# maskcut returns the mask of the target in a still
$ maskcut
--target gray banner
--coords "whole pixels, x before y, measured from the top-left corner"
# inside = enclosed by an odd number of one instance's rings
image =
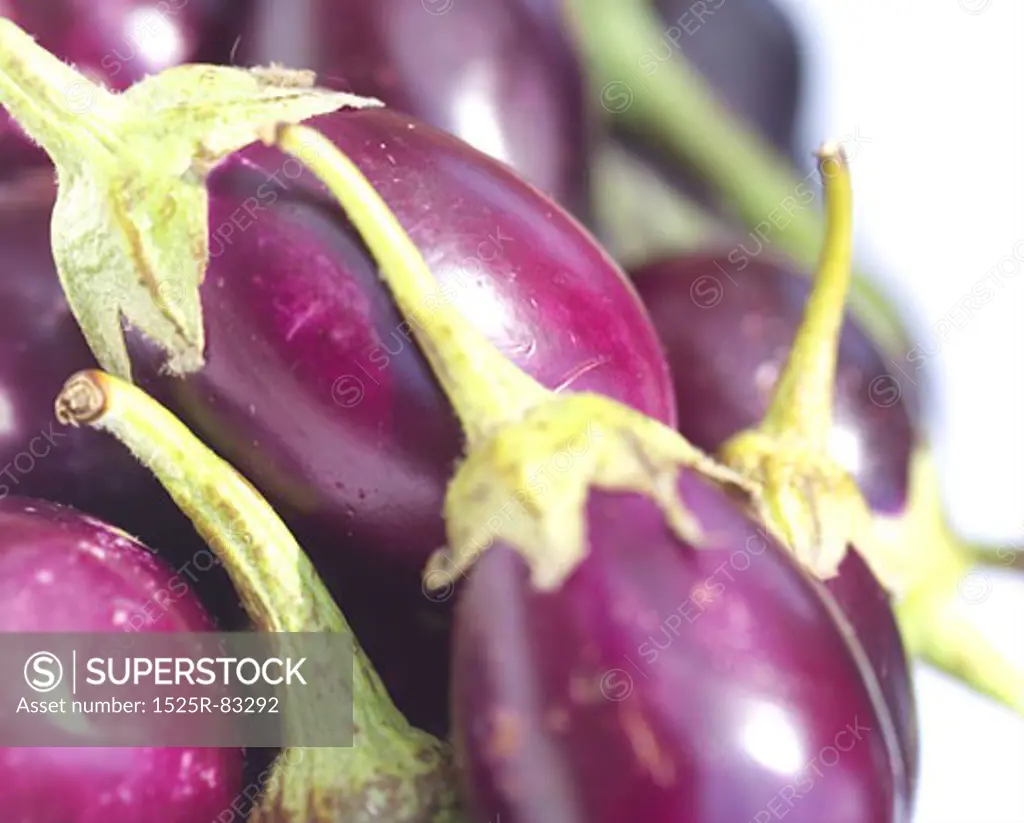
[[[345,747],[352,743],[352,645],[344,635],[321,633],[159,633],[117,632],[88,634],[40,633],[0,633],[0,738],[1,747]]]

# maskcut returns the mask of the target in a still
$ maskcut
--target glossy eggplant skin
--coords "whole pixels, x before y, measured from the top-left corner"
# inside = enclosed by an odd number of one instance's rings
[[[782,815],[796,823],[890,823],[909,820],[909,798],[902,793],[902,763],[891,717],[848,629],[829,606],[823,587],[803,574],[721,491],[682,471],[679,491],[715,545],[697,550],[671,535],[654,503],[638,495],[592,491],[586,508],[589,554],[560,587],[548,593],[534,590],[521,557],[505,545],[489,549],[470,571],[456,607],[452,699],[458,761],[473,819],[521,823],[614,823],[631,819],[655,823],[765,823]]]
[[[185,380],[165,378],[150,382],[190,424],[301,525],[314,527],[334,545],[345,539],[371,547],[376,556],[399,558],[417,572],[444,538],[441,510],[444,490],[461,450],[461,431],[447,401],[414,342],[414,328],[399,315],[365,247],[310,171],[273,149],[256,144],[229,159],[210,176],[211,259],[202,293],[207,335],[207,366]],[[331,114],[312,121],[361,168],[407,229],[440,283],[436,299],[457,306],[506,355],[549,388],[604,393],[672,425],[675,419],[671,380],[659,341],[631,284],[605,253],[570,216],[503,166],[450,136],[391,110],[377,109]]]
[[[675,381],[680,433],[697,446],[713,453],[731,436],[758,424],[768,409],[772,392],[803,316],[812,283],[781,260],[736,249],[657,260],[631,273],[665,345]],[[909,467],[919,421],[910,392],[901,393],[903,382],[898,380],[863,330],[848,317],[841,332],[835,390],[833,456],[853,475],[874,511],[884,515],[900,515],[907,501]],[[876,669],[884,695],[894,715],[902,720],[898,730],[912,792],[916,782],[919,759],[917,720],[913,705],[909,666],[890,607],[890,599],[855,551],[851,551],[836,576],[826,583],[856,631]]]
[[[461,429],[363,244],[312,174],[274,149],[254,144],[218,167],[210,177],[211,260],[201,293],[207,334],[207,365],[185,380],[156,375],[159,359],[138,340],[133,353],[138,379],[266,494],[312,556],[400,707],[420,725],[442,733],[447,723],[448,603],[432,603],[420,593],[419,575],[426,560],[446,540],[441,513],[445,489],[462,449]],[[451,136],[389,109],[338,112],[312,121],[358,164],[401,220],[441,284],[438,299],[453,302],[506,355],[549,388],[605,393],[671,425],[676,420],[671,380],[660,344],[629,280],[573,218],[506,167]]]
[[[586,222],[589,198],[588,165],[596,125],[574,41],[563,24],[559,0],[374,0],[313,0],[285,5],[275,0],[260,0],[250,29],[241,39],[237,60],[250,66],[276,62],[315,70],[320,84],[382,99],[386,104],[455,135],[505,163]]]
[[[118,530],[74,510],[38,500],[10,497],[0,500],[0,632],[206,632],[215,630],[209,615],[174,570],[139,543]],[[230,805],[241,788],[242,756],[240,749],[192,748],[81,748],[0,748],[0,765],[4,775],[0,795],[4,819],[27,823],[195,823],[230,819]],[[147,713],[135,718],[153,729],[173,721],[165,714]]]
[[[9,18],[37,38],[40,44],[90,77],[120,91],[146,76],[174,65],[195,61],[211,25],[228,11],[224,0],[51,0],[0,0],[0,17]],[[30,143],[15,123],[0,109],[0,175],[10,172],[16,166],[46,162],[45,154]],[[89,106],[87,91],[68,89],[68,106]]]

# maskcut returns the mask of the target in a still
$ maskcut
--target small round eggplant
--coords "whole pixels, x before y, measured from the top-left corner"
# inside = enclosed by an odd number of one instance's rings
[[[683,256],[650,263],[632,273],[664,343],[675,378],[680,433],[699,447],[713,453],[735,435],[763,419],[803,317],[811,282],[779,260],[743,256],[739,259],[734,252]],[[908,502],[911,456],[917,444],[918,417],[909,397],[901,401],[900,385],[860,326],[847,317],[839,340],[831,447],[833,457],[853,476],[874,513],[890,517],[901,514]],[[892,613],[891,599],[853,550],[845,558],[837,576],[826,582],[866,647],[893,713],[901,721],[900,738],[912,792],[919,760],[916,714],[913,709],[908,663]]]
[[[677,538],[652,500],[634,493],[591,492],[586,509],[587,554],[558,588],[537,587],[521,554],[498,542],[474,562],[456,608],[452,699],[456,744],[473,819],[537,823],[614,823],[629,819],[660,823],[762,823],[782,815],[796,823],[886,823],[909,820],[910,803],[896,728],[905,719],[891,715],[861,644],[818,582],[805,575],[781,549],[720,490],[683,469],[678,478],[678,494],[714,544],[698,549]]]
[[[260,0],[251,28],[242,36],[237,59],[245,65],[263,65],[273,62],[316,70],[319,84],[381,99],[388,105],[453,134],[505,163],[583,220],[587,220],[589,192],[588,168],[595,123],[576,50],[557,0],[514,0],[475,0],[466,3],[455,0],[317,0],[304,4],[282,4],[274,0]]]
[[[147,0],[59,0],[42,3],[37,0],[0,0],[0,17],[8,18],[38,38],[40,44],[87,75],[112,88],[123,89],[148,75],[172,66],[193,61],[210,25],[224,12],[223,0],[166,0],[158,4]],[[45,163],[46,155],[31,144],[5,112],[0,109],[0,175],[6,174],[14,165]],[[88,89],[65,89],[67,104],[72,111],[82,111],[89,107]]]
[[[0,632],[77,632],[214,632],[212,620],[181,577],[149,550],[119,530],[71,509],[36,500],[10,497],[0,501]],[[4,774],[0,795],[4,818],[24,823],[117,823],[193,823],[226,819],[241,785],[242,753],[238,748],[94,748],[0,748],[0,765]],[[155,730],[170,722],[168,714],[138,714],[135,721]]]

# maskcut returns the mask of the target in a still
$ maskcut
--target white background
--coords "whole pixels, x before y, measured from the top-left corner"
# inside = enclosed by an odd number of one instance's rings
[[[1024,236],[1024,2],[1020,0],[776,0],[795,16],[809,50],[811,81],[802,129],[808,152],[825,138],[859,132],[871,141],[859,148],[853,163],[858,247],[867,263],[901,294],[932,349],[937,345],[934,327]],[[934,438],[944,475],[944,491],[955,524],[969,534],[997,541],[1024,542],[1024,262],[1018,275],[1006,278],[998,296],[952,333],[930,361],[938,388]],[[919,667],[917,684],[922,722],[923,770],[916,823],[1022,823],[1024,819],[1024,722],[932,671]],[[963,607],[1024,667],[1024,574],[994,576],[991,594],[983,603]]]

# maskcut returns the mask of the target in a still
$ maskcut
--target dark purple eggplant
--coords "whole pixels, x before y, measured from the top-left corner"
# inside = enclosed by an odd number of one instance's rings
[[[810,290],[810,281],[779,259],[708,253],[656,261],[632,273],[665,344],[675,379],[677,400],[700,397],[679,403],[679,431],[705,451],[716,452],[733,436],[756,425],[766,413],[800,325]],[[841,330],[833,395],[832,455],[853,476],[873,511],[888,518],[901,515],[908,505],[912,454],[919,445],[917,433],[920,422],[916,407],[901,399],[901,383],[861,328],[848,315]],[[894,714],[906,721],[900,735],[910,776],[916,779],[918,761],[916,717],[907,704],[910,699],[908,664],[892,617],[891,600],[854,551],[845,560],[838,576],[826,582],[865,643]],[[729,345],[722,345],[723,333],[730,335]]]
[[[574,43],[562,19],[559,0],[475,0],[466,3],[455,0],[316,0],[282,3],[277,0],[260,0],[252,27],[241,38],[236,60],[249,66],[275,62],[316,71],[319,84],[381,99],[388,105],[442,129],[506,163],[581,219],[587,219],[589,194],[588,167],[596,124]]]
[[[439,733],[446,727],[447,609],[419,597],[421,565],[445,539],[441,511],[445,482],[462,450],[458,423],[414,341],[412,326],[397,312],[365,247],[313,175],[276,150],[256,144],[217,167],[209,180],[211,260],[202,292],[207,338],[205,368],[184,380],[154,377],[137,355],[139,380],[262,489],[303,540],[399,705],[416,723]],[[456,139],[394,111],[369,110],[333,115],[311,121],[353,157],[404,221],[441,284],[441,300],[461,306],[500,349],[549,388],[605,393],[668,423],[675,421],[670,379],[661,349],[632,287],[603,251],[566,213],[504,167]],[[396,605],[383,617],[378,604],[385,598]]]
[[[311,173],[276,149],[255,144],[223,162],[209,178],[211,259],[202,293],[207,335],[206,366],[186,379],[145,380],[193,428],[252,479],[302,532],[322,535],[325,551],[370,552],[417,570],[444,539],[440,512],[446,479],[461,450],[458,422],[413,340],[414,329],[396,310],[379,278],[376,264],[333,201]],[[437,302],[460,306],[498,348],[550,389],[603,393],[669,424],[675,422],[671,382],[661,348],[634,290],[602,249],[561,209],[502,166],[457,139],[396,112],[376,109],[333,114],[309,121],[356,161],[411,233],[439,283]]]
[[[124,89],[142,78],[171,66],[196,60],[201,44],[207,43],[210,27],[222,21],[226,10],[224,0],[110,0],[0,0],[0,17],[9,18],[37,37],[41,45],[62,59],[75,65],[81,72],[111,88]],[[0,111],[0,175],[6,174],[16,165],[45,163],[46,155],[32,145],[4,111]],[[91,105],[89,89],[68,87],[64,92],[69,109],[78,112],[86,111]],[[228,55],[230,49],[216,48],[209,44],[205,56]]]
[[[527,564],[515,550],[497,543],[475,562],[457,604],[453,680],[455,735],[473,819],[536,823],[618,823],[625,820],[707,823],[785,819],[798,823],[876,823],[909,820],[902,757],[890,715],[856,641],[833,615],[821,585],[797,571],[790,558],[720,491],[683,470],[677,485],[682,499],[716,544],[697,549],[674,536],[653,502],[638,495],[593,491],[587,504],[588,555],[557,590],[541,591],[530,580]]]
[[[214,624],[184,578],[142,545],[120,530],[68,508],[33,499],[9,497],[0,501],[0,631],[24,633],[77,632],[214,632]],[[24,823],[117,823],[200,823],[231,819],[231,805],[241,788],[242,753],[239,749],[219,748],[0,748],[0,765],[4,775],[0,796],[4,819]],[[149,713],[135,716],[157,737],[173,716]]]

